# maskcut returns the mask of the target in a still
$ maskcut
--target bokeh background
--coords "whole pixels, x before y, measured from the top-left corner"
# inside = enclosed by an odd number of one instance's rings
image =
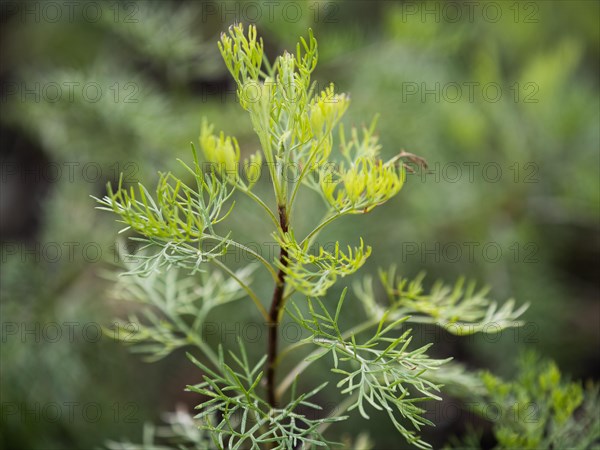
[[[510,376],[520,350],[528,347],[553,360],[573,379],[597,380],[600,374],[599,231],[599,3],[595,1],[492,2],[307,1],[247,2],[214,1],[62,2],[1,2],[0,60],[1,152],[0,230],[1,234],[1,447],[8,449],[90,449],[119,438],[141,441],[143,422],[160,422],[162,413],[179,407],[191,409],[199,399],[182,391],[186,384],[197,382],[199,375],[180,352],[149,366],[99,330],[129,307],[111,300],[107,273],[120,263],[115,253],[116,222],[110,214],[96,210],[90,195],[103,196],[108,181],[116,182],[121,171],[129,184],[140,180],[152,187],[159,171],[178,170],[176,158],[190,160],[189,141],[196,141],[202,116],[241,141],[243,154],[251,154],[258,146],[247,116],[235,101],[234,86],[215,46],[220,32],[234,22],[256,23],[270,57],[295,48],[296,39],[312,26],[319,43],[319,64],[315,77],[322,86],[332,81],[353,99],[345,124],[362,125],[378,113],[383,156],[388,159],[403,149],[427,158],[430,171],[413,174],[395,200],[367,215],[342,221],[320,239],[355,243],[361,235],[374,251],[360,276],[395,263],[402,275],[411,277],[425,269],[431,282],[438,277],[450,282],[462,274],[491,286],[494,297],[532,303],[520,332],[506,332],[495,338],[451,338],[443,334],[417,333],[417,341],[436,340],[435,356],[452,355],[472,369],[487,368],[502,376]],[[242,198],[230,223],[239,241],[269,244],[268,222]],[[334,438],[366,429],[378,448],[399,448],[398,437],[387,421],[374,414],[371,421],[355,420],[331,430]],[[425,435],[437,448],[469,424],[460,414],[448,412]],[[248,301],[212,316],[215,323],[260,321]],[[301,200],[297,226],[304,230],[322,214],[309,195]],[[309,386],[328,377],[325,368],[317,368],[304,383]],[[257,290],[267,299],[271,288],[259,275]],[[358,305],[347,310],[348,321],[361,315]],[[337,401],[335,391],[320,399],[331,404]],[[213,334],[212,344],[233,338]],[[270,199],[267,183],[256,187]]]

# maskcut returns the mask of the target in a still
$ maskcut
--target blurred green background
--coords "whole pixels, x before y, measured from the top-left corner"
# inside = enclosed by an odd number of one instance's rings
[[[182,389],[200,378],[181,352],[150,366],[99,330],[130,307],[111,300],[106,274],[119,260],[115,253],[116,224],[112,215],[96,210],[90,195],[103,196],[106,184],[123,172],[126,182],[154,183],[158,171],[177,170],[176,158],[190,160],[189,141],[196,141],[202,116],[241,141],[242,152],[249,155],[259,147],[248,118],[236,102],[233,84],[215,46],[220,32],[236,21],[256,23],[271,59],[285,49],[293,50],[298,37],[312,27],[319,42],[319,64],[315,76],[321,87],[333,80],[340,91],[351,93],[352,103],[344,123],[362,125],[378,113],[383,158],[390,158],[403,149],[427,158],[430,171],[411,174],[399,197],[368,215],[346,219],[318,240],[354,243],[362,235],[374,252],[359,276],[396,263],[405,277],[426,269],[429,281],[440,278],[450,282],[462,274],[491,286],[495,298],[531,302],[524,328],[492,338],[452,338],[441,333],[417,333],[417,341],[435,340],[435,356],[452,355],[472,369],[485,367],[509,377],[520,348],[532,348],[557,361],[560,369],[575,379],[598,379],[600,374],[599,231],[599,3],[595,1],[489,2],[310,1],[306,2],[96,2],[1,2],[1,190],[0,194],[1,270],[1,447],[9,449],[85,449],[98,447],[110,438],[140,440],[144,421],[160,421],[162,411],[193,407],[199,400]],[[261,213],[240,197],[232,228],[239,241],[270,247],[268,225]],[[389,423],[375,414],[369,422],[358,420],[331,428],[332,436],[355,435],[362,426],[379,448],[403,448]],[[456,413],[437,418],[438,426],[423,433],[437,447],[465,429],[467,420]],[[217,325],[235,320],[238,327],[261,320],[249,303],[238,303],[211,318]],[[300,203],[295,225],[304,230],[321,216],[321,208],[307,195]],[[304,382],[308,388],[329,376],[317,367]],[[259,276],[257,291],[267,298],[272,287]],[[214,335],[209,340],[233,344],[233,335]],[[322,395],[323,404],[337,403],[336,392]],[[361,314],[359,306],[347,312],[349,322]],[[269,185],[256,186],[269,199]]]

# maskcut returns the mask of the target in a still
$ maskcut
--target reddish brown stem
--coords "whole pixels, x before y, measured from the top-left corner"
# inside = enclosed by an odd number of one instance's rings
[[[278,343],[278,328],[280,315],[285,287],[285,273],[283,268],[280,268],[274,290],[269,313],[268,334],[267,363],[267,400],[273,409],[277,407],[277,403],[275,383],[275,363],[277,355]],[[281,206],[278,209],[281,229],[284,233],[288,231],[288,221],[285,207]],[[288,255],[286,250],[282,247],[280,251],[280,255],[279,259],[281,266],[286,267],[288,262],[287,259]]]

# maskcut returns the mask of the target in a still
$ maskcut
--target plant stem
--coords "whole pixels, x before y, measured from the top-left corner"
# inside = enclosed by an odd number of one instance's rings
[[[269,217],[273,222],[276,227],[278,224],[277,219],[272,210],[266,205],[262,199],[252,192],[249,188],[238,186],[238,188],[247,195],[253,200],[261,206],[267,213]]]
[[[266,310],[252,289],[245,283],[228,267],[223,263],[217,259],[213,257],[210,261],[217,265],[239,284],[247,293],[263,316],[267,321],[269,317]]]
[[[300,244],[302,247],[306,243],[309,248],[312,243],[313,239],[317,236],[320,231],[332,222],[338,218],[346,214],[348,211],[340,211],[342,212],[337,212],[325,219],[310,233],[306,236]]]
[[[279,270],[276,282],[274,289],[273,296],[269,313],[268,332],[267,367],[267,400],[273,409],[277,407],[277,403],[275,383],[275,371],[277,355],[277,347],[278,327],[283,298],[285,287],[285,274],[283,267],[287,266],[287,250],[281,246],[279,260],[282,267]],[[281,231],[284,233],[288,231],[289,224],[285,206],[280,205],[278,208]]]

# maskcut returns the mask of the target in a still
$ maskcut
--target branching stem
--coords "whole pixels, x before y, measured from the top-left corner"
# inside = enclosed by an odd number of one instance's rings
[[[321,230],[334,221],[348,212],[344,211],[339,211],[341,212],[336,212],[330,216],[326,218],[310,233],[306,236],[300,244],[302,246],[306,245],[309,248],[313,241]]]
[[[276,227],[278,222],[276,217],[273,212],[266,204],[262,199],[255,194],[248,188],[238,186],[238,190],[239,189],[253,200],[263,208],[273,222]]]
[[[223,263],[214,257],[211,261],[218,266],[230,276],[244,289],[255,304],[262,315],[266,319],[270,318],[266,310],[252,289],[243,281],[228,267]]]

